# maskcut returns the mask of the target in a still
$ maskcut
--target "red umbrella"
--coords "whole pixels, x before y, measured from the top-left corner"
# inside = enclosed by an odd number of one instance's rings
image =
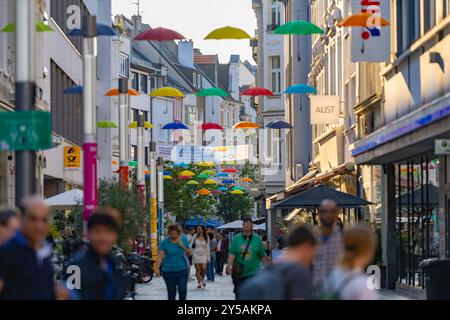
[[[207,130],[223,130],[223,127],[220,125],[216,123],[208,122],[209,123],[204,123],[200,126],[202,130],[206,131]]]
[[[225,169],[221,172],[230,173],[236,173],[239,171],[233,168],[227,168]]]
[[[185,39],[185,37],[176,31],[170,29],[162,28],[164,27],[160,27],[158,28],[149,29],[147,30],[142,32],[137,36],[136,36],[134,40],[159,41],[166,41],[181,40]]]
[[[273,96],[274,94],[269,90],[265,88],[261,87],[252,87],[254,88],[249,88],[245,90],[241,93],[241,95],[248,96]]]

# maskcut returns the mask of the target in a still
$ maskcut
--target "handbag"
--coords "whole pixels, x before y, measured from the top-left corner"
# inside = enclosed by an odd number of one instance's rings
[[[233,263],[232,270],[232,276],[234,277],[238,277],[242,274],[244,265],[236,258]],[[244,259],[246,254],[247,254],[249,248],[253,235],[252,233],[251,236],[249,238],[248,242],[244,251],[242,254],[242,259]]]

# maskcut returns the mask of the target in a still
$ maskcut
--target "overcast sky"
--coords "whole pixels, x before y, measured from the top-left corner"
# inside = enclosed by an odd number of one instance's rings
[[[147,23],[153,27],[164,27],[178,31],[188,39],[193,39],[195,48],[200,48],[203,54],[219,54],[219,58],[221,62],[228,62],[230,54],[240,54],[242,62],[247,59],[252,63],[254,63],[252,56],[249,40],[223,40],[219,41],[215,40],[202,40],[206,35],[214,29],[228,25],[241,28],[253,36],[256,28],[256,19],[252,7],[252,0],[140,0],[141,4],[141,14],[143,17],[143,22]],[[113,14],[124,14],[128,17],[137,13],[137,6],[133,4],[138,0],[112,0],[113,6]]]

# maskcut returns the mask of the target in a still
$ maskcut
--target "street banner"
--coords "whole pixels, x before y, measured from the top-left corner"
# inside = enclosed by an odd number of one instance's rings
[[[310,100],[311,106],[311,124],[338,124],[339,122],[340,109],[339,107],[340,101],[339,96],[311,96]]]
[[[197,146],[174,146],[171,150],[170,160],[174,162],[196,163],[203,162],[212,162],[217,164],[226,162],[227,161],[243,161],[249,159],[249,145],[238,145],[236,146],[207,146],[203,147]]]
[[[64,169],[79,169],[81,166],[81,148],[78,146],[67,146],[65,147],[64,148]]]
[[[391,48],[390,33],[390,29],[389,25],[385,26],[381,26],[381,18],[389,22],[390,22],[390,0],[381,0],[377,1],[369,0],[352,0],[352,15],[363,13],[369,13],[373,15],[366,22],[366,26],[362,27],[351,27],[351,62],[389,62]]]

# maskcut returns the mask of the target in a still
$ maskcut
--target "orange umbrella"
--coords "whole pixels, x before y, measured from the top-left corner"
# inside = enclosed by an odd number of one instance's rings
[[[118,96],[119,94],[119,92],[118,88],[113,88],[104,95],[107,96]],[[133,96],[139,96],[139,92],[136,92],[138,91],[132,89],[128,89],[128,95]]]
[[[245,121],[242,121],[233,126],[234,129],[255,129],[259,128],[259,125],[257,123]]]
[[[210,195],[211,192],[207,189],[201,189],[197,191],[197,194],[200,195],[205,196]]]
[[[239,181],[243,183],[253,183],[253,180],[251,178],[245,177],[243,179],[242,177]]]
[[[348,17],[340,21],[337,25],[341,27],[368,27],[372,25],[384,27],[390,25],[389,21],[385,20],[381,16],[375,15],[371,13],[366,13],[360,12],[362,13],[355,14]],[[378,24],[380,25],[375,25]]]

